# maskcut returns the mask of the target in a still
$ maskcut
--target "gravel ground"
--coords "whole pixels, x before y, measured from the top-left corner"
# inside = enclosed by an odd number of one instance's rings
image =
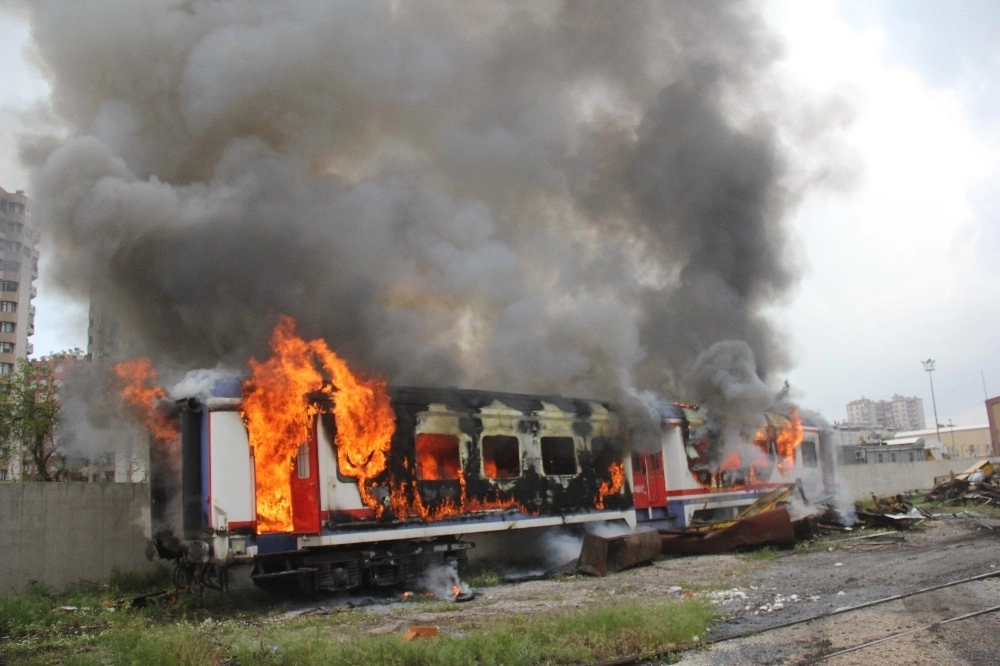
[[[724,619],[712,630],[715,638],[740,635],[884,598],[915,591],[985,573],[1000,572],[1000,532],[983,529],[975,521],[963,519],[940,519],[928,522],[923,529],[896,534],[883,538],[833,542],[811,551],[778,558],[752,574],[746,598],[720,602]],[[680,663],[688,666],[703,664],[815,664],[819,656],[880,638],[1000,604],[1000,577],[977,582],[945,589],[787,629],[719,643],[706,650],[689,652]],[[831,664],[1000,664],[1000,614],[996,612],[905,636],[825,661]]]
[[[342,610],[358,606],[383,618],[373,632],[404,631],[408,626],[433,625],[444,633],[513,614],[547,613],[616,600],[681,598],[704,594],[716,605],[720,617],[707,638],[716,640],[756,631],[987,572],[1000,572],[1000,531],[988,530],[968,518],[941,518],[927,521],[920,528],[872,538],[862,531],[827,536],[818,541],[774,555],[732,554],[660,559],[655,563],[600,578],[581,575],[480,587],[471,601],[450,605],[388,600],[342,599],[324,605]],[[855,613],[834,616],[818,624],[803,624],[780,631],[724,641],[685,653],[680,664],[814,664],[818,656],[906,629],[923,626],[941,619],[1000,604],[1000,578],[991,578],[975,584],[956,587]],[[830,660],[830,664],[1000,664],[1000,614],[992,613],[908,636]]]

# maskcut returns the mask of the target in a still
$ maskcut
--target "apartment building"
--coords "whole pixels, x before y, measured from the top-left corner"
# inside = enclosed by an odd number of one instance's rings
[[[18,358],[25,358],[33,352],[29,339],[34,333],[35,306],[31,303],[37,294],[34,282],[38,276],[38,264],[39,254],[36,248],[40,235],[30,222],[30,201],[22,190],[11,193],[0,187],[0,266],[0,374],[13,373]]]
[[[916,397],[907,397],[895,395],[889,400],[872,400],[864,397],[847,403],[847,422],[852,425],[871,428],[880,428],[890,430],[919,430],[926,427],[922,400]]]

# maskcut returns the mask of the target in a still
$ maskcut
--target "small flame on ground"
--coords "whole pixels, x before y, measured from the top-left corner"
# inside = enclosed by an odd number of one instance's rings
[[[179,428],[175,419],[170,418],[160,407],[168,397],[167,392],[156,383],[157,373],[148,358],[137,358],[114,365],[112,370],[121,383],[120,397],[137,412],[144,426],[158,441],[171,441],[179,437]]]

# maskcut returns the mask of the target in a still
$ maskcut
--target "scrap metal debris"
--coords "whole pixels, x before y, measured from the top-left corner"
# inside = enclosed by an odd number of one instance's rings
[[[981,460],[963,472],[935,478],[933,489],[924,495],[911,494],[906,496],[880,497],[872,494],[873,508],[869,510],[858,507],[857,516],[862,525],[907,529],[921,523],[926,519],[946,517],[946,514],[932,513],[918,506],[914,502],[938,502],[937,506],[954,503],[976,502],[981,506],[988,504],[1000,504],[1000,474],[996,474],[990,460]],[[950,514],[956,518],[969,512]]]
[[[930,513],[907,501],[900,495],[892,497],[879,497],[872,494],[874,508],[870,510],[858,509],[857,514],[859,522],[869,527],[889,527],[895,529],[909,529],[932,517]]]
[[[647,531],[613,537],[605,537],[594,534],[587,534],[584,538],[577,566],[578,571],[588,574],[602,576],[629,568],[652,562],[661,555],[661,536],[656,530]]]
[[[700,524],[682,530],[660,529],[662,554],[687,555],[713,554],[766,546],[790,548],[796,544],[797,534],[809,539],[817,527],[814,520],[801,520],[793,523],[787,510],[783,504],[799,485],[795,483],[776,488],[745,508],[734,519]]]
[[[717,554],[756,547],[771,546],[789,548],[795,545],[796,539],[794,528],[786,507],[779,507],[737,520],[721,528],[709,530],[660,530],[662,554],[688,555]]]
[[[935,485],[933,489],[926,497],[931,500],[937,500],[943,503],[951,501],[963,500],[978,501],[984,504],[995,503],[1000,505],[1000,476],[994,470],[992,463],[988,460],[982,460],[960,474],[953,474],[935,479]]]

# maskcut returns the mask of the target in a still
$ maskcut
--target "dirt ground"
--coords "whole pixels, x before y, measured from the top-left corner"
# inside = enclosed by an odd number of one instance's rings
[[[331,600],[321,612],[360,606],[384,619],[374,632],[404,631],[408,626],[433,625],[443,632],[509,615],[553,612],[619,600],[670,599],[704,594],[717,608],[720,617],[707,638],[713,640],[755,631],[959,579],[1000,570],[1000,531],[983,528],[981,519],[950,517],[925,521],[919,528],[869,539],[870,530],[829,535],[794,550],[761,555],[735,554],[662,558],[652,564],[601,577],[574,575],[475,588],[475,597],[454,607],[408,601],[347,599]],[[876,606],[862,614],[838,615],[819,624],[803,624],[781,631],[721,642],[684,653],[681,664],[813,664],[820,655],[941,619],[1000,604],[1000,577],[896,602],[894,606]],[[996,639],[1000,614],[992,613],[905,637],[830,660],[832,664],[900,663],[937,665],[1000,663],[1000,639]],[[315,612],[316,607],[299,607],[289,613]]]

